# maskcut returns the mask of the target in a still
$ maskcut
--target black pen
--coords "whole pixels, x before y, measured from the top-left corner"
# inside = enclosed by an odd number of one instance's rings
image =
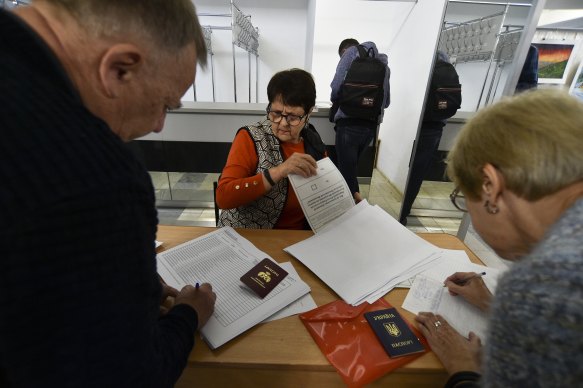
[[[464,283],[469,281],[470,280],[475,278],[479,278],[486,275],[486,272],[482,272],[480,273],[479,273],[472,275],[464,280]]]
[[[475,278],[480,278],[486,275],[486,272],[480,272],[482,273],[477,273],[468,277],[467,278],[462,280],[460,282],[456,282],[454,283],[461,286],[464,285],[469,281]],[[444,287],[446,287],[445,282],[443,286]]]

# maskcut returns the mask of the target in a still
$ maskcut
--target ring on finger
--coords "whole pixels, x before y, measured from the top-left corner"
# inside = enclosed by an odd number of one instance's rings
[[[434,326],[437,328],[443,324],[438,320],[439,321],[434,322]]]

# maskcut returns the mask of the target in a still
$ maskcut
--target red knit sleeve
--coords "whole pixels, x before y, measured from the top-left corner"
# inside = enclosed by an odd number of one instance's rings
[[[222,209],[230,209],[245,205],[264,195],[266,191],[263,182],[262,174],[256,174],[258,159],[254,143],[249,134],[246,130],[240,130],[235,137],[228,156],[227,161],[219,181],[216,195],[217,205]]]

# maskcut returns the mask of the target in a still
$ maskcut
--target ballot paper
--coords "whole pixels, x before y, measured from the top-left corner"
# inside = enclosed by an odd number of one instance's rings
[[[314,232],[318,233],[324,226],[344,213],[355,205],[353,197],[345,180],[330,158],[323,158],[317,162],[318,166],[316,175],[307,178],[294,174],[290,174],[288,178],[295,192],[301,207],[308,222]]]
[[[158,273],[168,285],[180,289],[185,285],[208,282],[213,286],[213,290],[217,295],[214,313],[201,331],[202,336],[213,350],[284,308],[310,291],[310,287],[294,273],[290,273],[263,300],[240,281],[240,277],[258,263],[265,258],[273,259],[260,250],[230,227],[225,227],[193,240],[187,242],[157,255]]]
[[[472,305],[460,296],[453,296],[449,294],[447,287],[443,287],[446,278],[456,272],[468,272],[485,273],[482,279],[492,294],[495,294],[498,279],[502,271],[498,269],[483,266],[470,262],[461,256],[445,252],[444,257],[434,266],[416,276],[402,306],[406,310],[416,314],[423,311],[427,311],[442,315],[449,323],[453,327],[461,334],[468,338],[470,330],[474,332],[484,341],[486,341],[488,315]]]
[[[365,301],[373,302],[388,292],[397,284],[428,268],[430,264],[440,256],[441,250],[410,231],[378,206],[372,206],[364,200],[330,222],[315,235],[305,240],[283,249],[303,263],[339,295],[346,303],[357,305]]]

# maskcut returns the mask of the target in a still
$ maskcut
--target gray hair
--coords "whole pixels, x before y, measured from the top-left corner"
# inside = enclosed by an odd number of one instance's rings
[[[58,8],[63,9],[73,16],[87,33],[97,37],[108,37],[112,38],[125,37],[129,35],[148,42],[152,42],[157,49],[172,53],[177,53],[187,45],[194,43],[198,61],[203,68],[207,61],[206,47],[203,34],[196,13],[195,7],[191,0],[43,0]]]
[[[532,201],[554,193],[574,183],[583,181],[583,103],[562,91],[547,89],[529,91],[513,97],[504,99],[486,108],[482,109],[464,126],[448,156],[447,173],[467,197],[474,199],[479,198],[482,184],[482,169],[486,163],[490,163],[500,171],[505,179],[507,188],[522,198]]]

